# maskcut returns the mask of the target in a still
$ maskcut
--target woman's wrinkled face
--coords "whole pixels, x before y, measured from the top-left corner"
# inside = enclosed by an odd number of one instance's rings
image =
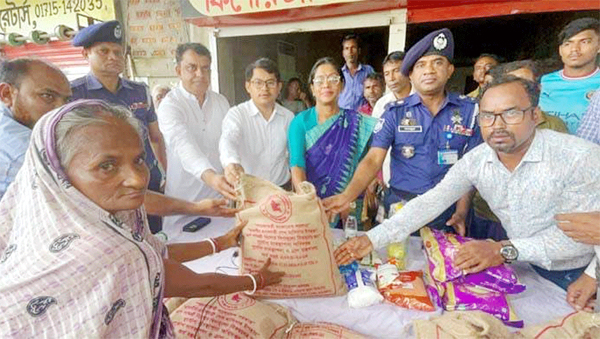
[[[126,210],[136,209],[142,205],[149,179],[149,172],[144,161],[145,156],[142,142],[134,128],[124,121],[113,117],[106,117],[107,124],[90,125],[77,130],[70,136],[72,144],[77,145],[71,161],[67,166],[66,173],[72,185],[101,208],[111,213]]]

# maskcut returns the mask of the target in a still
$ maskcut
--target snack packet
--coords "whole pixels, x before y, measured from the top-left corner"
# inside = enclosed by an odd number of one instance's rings
[[[429,270],[425,269],[423,276],[424,284],[425,282],[425,287],[434,305],[440,308],[443,308],[442,296],[445,294],[445,290],[443,288],[441,284],[436,284],[434,280],[431,277]]]
[[[430,312],[436,310],[427,292],[423,279],[423,273],[420,271],[411,271],[409,272],[400,272],[398,276],[389,284],[382,288],[380,290],[386,300],[405,308]]]
[[[408,238],[405,241],[392,243],[387,246],[387,250],[388,262],[395,265],[400,271],[406,269],[407,260],[408,252]]]
[[[523,292],[526,287],[518,282],[518,278],[511,268],[503,264],[498,266],[490,267],[481,272],[467,275],[464,275],[463,271],[455,267],[453,262],[456,253],[460,245],[473,239],[424,227],[420,232],[424,245],[428,261],[428,264],[432,279],[437,282],[444,282],[453,281],[459,279],[460,282],[470,284],[481,286],[500,292],[513,294]]]
[[[361,259],[360,264],[362,266],[366,266],[375,267],[380,265],[384,263],[383,262],[379,256],[376,251],[371,251],[370,253]],[[334,245],[335,247],[335,243],[334,241]]]
[[[383,297],[376,288],[370,277],[371,273],[365,269],[360,269],[358,263],[355,261],[348,265],[340,266],[340,271],[345,279],[348,290],[348,303],[351,308],[357,308],[366,307],[383,302]]]
[[[522,320],[517,319],[516,315],[505,294],[500,292],[490,290],[482,287],[466,284],[450,282],[440,283],[446,291],[442,299],[447,311],[461,310],[480,310],[490,314],[503,321],[506,325],[514,327],[522,328],[524,324]]]
[[[377,285],[379,289],[386,287],[388,285],[398,277],[399,273],[398,269],[395,265],[391,264],[384,264],[378,266],[376,271],[377,279]]]

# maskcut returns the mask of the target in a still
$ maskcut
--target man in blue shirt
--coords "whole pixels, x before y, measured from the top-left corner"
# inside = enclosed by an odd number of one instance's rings
[[[109,21],[89,26],[81,30],[73,39],[73,45],[84,47],[83,54],[89,63],[91,72],[84,77],[74,80],[71,84],[74,99],[99,99],[126,107],[133,112],[134,116],[143,123],[147,130],[144,137],[146,156],[146,163],[150,171],[150,181],[147,189],[157,192],[162,192],[161,186],[163,176],[158,162],[166,172],[166,155],[164,139],[158,127],[157,118],[149,91],[146,85],[124,79],[119,76],[124,70],[124,53],[122,44],[122,29],[119,21]],[[149,216],[150,227],[153,233],[159,232],[162,226],[161,219],[154,216]]]
[[[335,213],[343,211],[366,188],[381,167],[387,151],[391,146],[391,173],[390,188],[384,202],[387,211],[391,203],[410,200],[434,187],[445,175],[449,169],[465,152],[482,142],[479,130],[476,124],[477,104],[473,99],[455,94],[445,92],[445,86],[454,71],[452,62],[454,46],[452,34],[447,28],[430,33],[408,51],[402,65],[402,73],[410,78],[416,93],[389,105],[375,128],[371,148],[359,165],[351,182],[343,193],[325,200],[325,207]],[[430,224],[434,227],[443,229],[454,213],[454,207],[451,207]],[[459,226],[452,222],[459,232],[464,233],[464,221]]]
[[[27,58],[20,58],[3,62],[0,68],[0,134],[0,200],[14,179],[23,163],[25,154],[28,147],[32,129],[35,123],[46,113],[66,103],[71,94],[71,90],[67,79],[59,69],[52,65],[40,60]]]
[[[593,18],[581,18],[571,22],[559,33],[559,53],[564,64],[564,69],[546,75],[541,78],[542,91],[539,105],[542,111],[560,118],[566,123],[570,134],[575,134],[592,96],[600,86],[600,70],[595,62],[600,51],[600,20]]]
[[[342,73],[344,77],[345,84],[338,100],[338,104],[340,107],[357,111],[363,100],[363,84],[365,79],[369,74],[374,73],[374,69],[370,65],[360,64],[358,60],[360,52],[359,41],[359,37],[353,33],[344,37],[342,41],[343,52],[343,56],[345,60],[345,64],[342,68]]]

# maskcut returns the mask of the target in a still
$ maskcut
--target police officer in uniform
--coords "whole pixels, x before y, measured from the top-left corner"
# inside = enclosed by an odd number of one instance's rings
[[[80,99],[99,99],[127,107],[146,128],[144,139],[146,155],[146,163],[150,171],[150,181],[148,187],[151,191],[160,192],[163,175],[158,163],[160,161],[163,170],[166,170],[166,154],[164,140],[158,127],[157,118],[148,87],[144,84],[123,79],[119,75],[123,72],[125,61],[122,40],[123,31],[121,25],[118,21],[109,21],[89,26],[79,31],[72,41],[72,45],[84,47],[82,54],[88,61],[91,71],[88,75],[71,82],[72,95],[73,100]],[[148,220],[153,234],[161,230],[161,218],[156,216],[149,216]]]
[[[481,136],[476,123],[478,105],[474,100],[465,96],[446,92],[444,87],[455,69],[452,63],[454,49],[453,34],[447,29],[442,29],[429,34],[412,47],[407,53],[403,62],[401,72],[411,80],[415,93],[402,100],[389,104],[376,127],[369,152],[359,165],[349,185],[343,193],[325,200],[325,208],[334,213],[343,212],[348,208],[348,204],[359,196],[380,169],[387,151],[391,146],[391,178],[384,202],[387,212],[391,203],[410,200],[434,187],[444,176],[452,165],[470,149],[482,142]],[[452,206],[429,225],[439,229],[445,229],[447,223],[455,227],[460,233],[464,233],[464,220],[453,220],[454,206]],[[457,203],[463,204],[470,198],[466,196]]]

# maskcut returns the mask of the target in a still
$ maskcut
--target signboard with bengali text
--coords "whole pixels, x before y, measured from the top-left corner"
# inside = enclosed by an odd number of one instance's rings
[[[329,4],[344,3],[360,1],[368,1],[366,0],[188,0],[191,6],[198,11],[201,15],[210,16],[220,16],[227,15],[246,14],[259,12],[283,10],[303,7],[327,5]]]
[[[170,58],[174,56],[177,45],[187,41],[187,35],[185,31],[184,22],[181,15],[181,8],[178,0],[130,0],[128,8],[128,42],[131,47],[131,53],[134,58]]]
[[[79,25],[83,27],[88,26],[89,22],[114,20],[115,16],[114,0],[109,0],[0,0],[0,33],[6,34],[13,33],[18,33],[25,36],[29,35],[31,31],[37,30],[49,33],[53,33],[56,27],[60,24],[65,25],[77,30]]]

